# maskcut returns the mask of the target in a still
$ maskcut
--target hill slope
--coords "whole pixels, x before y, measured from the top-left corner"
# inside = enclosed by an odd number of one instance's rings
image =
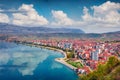
[[[79,29],[75,29],[61,28],[55,28],[41,27],[25,27],[13,25],[8,24],[0,23],[0,33],[2,34],[6,33],[7,34],[33,34],[46,33],[83,33],[85,32]]]
[[[120,80],[120,60],[117,60],[119,59],[113,56],[111,57],[110,57],[107,63],[103,65],[102,63],[102,65],[100,64],[96,70],[86,75],[80,77],[81,79],[79,80]]]
[[[28,37],[29,36],[35,36],[43,38],[49,38],[53,37],[64,38],[97,38],[106,39],[104,38],[113,39],[119,39],[120,37],[120,31],[114,32],[104,33],[100,34],[94,33],[87,33],[87,34],[83,31],[79,29],[75,29],[61,28],[56,28],[40,27],[25,27],[13,25],[2,23],[0,23],[0,34],[7,34],[9,37],[9,35],[24,36]]]

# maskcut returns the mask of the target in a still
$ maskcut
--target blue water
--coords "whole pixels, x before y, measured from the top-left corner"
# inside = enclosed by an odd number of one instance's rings
[[[75,72],[67,67],[59,63],[54,60],[55,58],[64,57],[60,52],[44,49],[22,45],[18,45],[14,43],[0,42],[0,80],[77,80],[78,77],[77,76]]]

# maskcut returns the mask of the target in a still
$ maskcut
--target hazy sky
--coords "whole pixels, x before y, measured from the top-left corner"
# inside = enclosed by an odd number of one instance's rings
[[[99,33],[115,31],[120,31],[120,0],[0,0],[0,22],[4,23],[8,23],[17,25],[31,27],[42,26],[55,28],[59,27],[70,28],[76,28],[81,29],[86,32],[89,33]]]

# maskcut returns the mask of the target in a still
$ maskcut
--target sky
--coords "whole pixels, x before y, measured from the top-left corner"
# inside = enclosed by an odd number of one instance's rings
[[[20,26],[33,27],[41,27],[60,28],[75,28],[80,29],[87,33],[102,33],[109,32],[120,31],[120,0],[0,0],[0,23],[5,23],[12,24]]]

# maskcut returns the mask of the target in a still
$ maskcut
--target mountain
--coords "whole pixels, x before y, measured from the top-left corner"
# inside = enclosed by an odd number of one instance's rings
[[[0,23],[0,34],[5,34],[9,36],[9,35],[24,36],[28,37],[29,35],[29,37],[34,36],[42,38],[49,38],[53,37],[62,38],[96,38],[107,39],[105,38],[110,39],[119,39],[120,37],[120,31],[114,32],[104,33],[100,34],[96,33],[83,33],[85,32],[79,29],[74,29],[60,28],[56,28],[40,27],[25,27],[13,25],[10,24]]]
[[[55,28],[41,27],[27,27],[23,26],[25,27],[13,25],[10,24],[0,23],[0,34],[32,34],[45,33],[83,33],[85,32],[79,29],[75,29],[61,28]]]

